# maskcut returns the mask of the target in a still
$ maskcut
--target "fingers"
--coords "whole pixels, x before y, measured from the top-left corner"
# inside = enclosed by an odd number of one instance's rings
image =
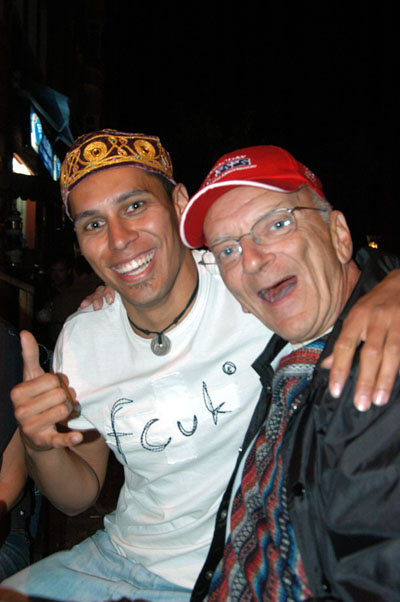
[[[63,390],[66,396],[67,407],[71,407],[71,410],[67,420],[80,416],[81,410],[80,405],[75,396],[73,390],[68,387],[67,378],[63,375],[59,373],[56,373],[60,386]]]
[[[106,286],[104,292],[104,297],[107,303],[107,304],[111,305],[114,302],[115,298],[115,291],[112,287],[108,286]]]
[[[347,338],[343,333],[336,342],[332,354],[321,363],[324,368],[330,369],[329,386],[331,395],[336,398],[341,395],[344,385],[350,372],[351,367],[356,347],[355,343],[351,338]]]
[[[378,406],[382,406],[388,402],[396,378],[399,373],[400,363],[400,340],[395,331],[389,332],[385,340],[380,335],[375,342],[370,337],[363,346],[360,357],[360,371],[355,393],[355,404],[358,409],[365,410],[370,408],[371,403]]]
[[[39,348],[35,338],[29,331],[21,331],[20,336],[23,360],[23,376],[24,380],[30,380],[45,373],[44,372],[39,363]]]
[[[81,309],[93,304],[93,308],[95,311],[101,309],[103,305],[103,300],[105,300],[107,304],[111,305],[114,301],[115,297],[115,292],[113,288],[107,285],[97,287],[95,292],[90,295],[83,300],[78,308]]]
[[[370,335],[366,344],[365,342],[360,355],[359,371],[354,396],[354,406],[360,411],[367,411],[371,406],[373,399],[376,384],[381,365],[382,352],[379,349],[378,341],[373,341]]]
[[[106,286],[98,286],[94,292],[86,297],[80,304],[79,309],[81,309],[92,305],[95,310],[102,308],[104,293]]]
[[[379,406],[387,403],[395,380],[399,372],[400,362],[400,336],[393,324],[391,314],[384,311],[376,311],[374,315],[374,321],[367,325],[364,333],[361,320],[351,319],[344,323],[342,332],[335,345],[332,355],[325,359],[322,365],[330,370],[329,386],[331,394],[335,397],[339,397],[351,369],[354,354],[360,342],[365,339],[360,355],[359,370],[354,396],[354,405],[360,411],[366,411],[374,404]]]
[[[79,431],[70,431],[66,433],[59,432],[56,425],[61,424],[66,425],[69,419],[80,415],[80,407],[73,389],[68,386],[68,378],[62,375],[45,374],[39,363],[39,347],[34,337],[29,331],[22,331],[20,335],[24,368],[24,382],[14,387],[11,393],[11,398],[14,404],[15,415],[20,427],[22,439],[27,447],[36,451],[47,451],[54,448],[71,447],[81,442],[83,437]]]
[[[76,397],[73,389],[61,385],[58,375],[50,374],[44,374],[34,379],[24,382],[14,387],[11,393],[11,397],[14,404],[15,415],[20,427],[22,437],[27,447],[36,451],[47,451],[53,448],[72,446],[82,441],[82,434],[76,430],[65,433],[59,432],[56,425],[67,421],[75,405]]]

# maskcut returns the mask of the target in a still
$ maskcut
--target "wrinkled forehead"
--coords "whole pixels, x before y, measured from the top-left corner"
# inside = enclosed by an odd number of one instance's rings
[[[306,191],[303,195],[301,190],[289,193],[267,190],[249,186],[238,186],[221,195],[213,204],[207,212],[203,227],[205,238],[209,242],[218,237],[238,234],[243,229],[251,227],[258,218],[267,213],[281,207],[291,208],[302,202],[311,204]]]
[[[269,206],[273,208],[281,202],[288,203],[292,200],[295,202],[300,198],[299,191],[288,192],[264,189],[258,187],[248,186],[237,186],[222,194],[213,204],[219,207],[232,205],[238,208],[241,206],[247,207],[250,205],[259,203],[263,205],[268,209]]]

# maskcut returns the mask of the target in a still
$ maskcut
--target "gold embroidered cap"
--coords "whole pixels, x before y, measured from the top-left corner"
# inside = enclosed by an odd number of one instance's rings
[[[85,177],[95,172],[116,166],[131,165],[162,176],[175,185],[172,164],[169,154],[163,147],[159,138],[151,135],[129,133],[108,129],[85,134],[76,139],[66,155],[61,167],[60,183],[61,187],[61,194],[67,215],[71,218],[68,208],[68,196],[72,189]]]

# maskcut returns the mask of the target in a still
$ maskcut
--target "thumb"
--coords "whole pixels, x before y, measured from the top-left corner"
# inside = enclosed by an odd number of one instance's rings
[[[33,379],[44,374],[44,372],[39,363],[39,348],[35,338],[29,331],[21,331],[20,336],[24,366],[23,373],[23,380],[25,381]]]

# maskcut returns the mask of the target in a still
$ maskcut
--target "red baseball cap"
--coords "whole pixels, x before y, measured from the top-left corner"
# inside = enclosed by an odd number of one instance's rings
[[[227,191],[238,186],[251,186],[279,192],[293,192],[306,185],[313,189],[320,197],[325,198],[320,180],[316,177],[314,173],[299,162],[287,151],[276,146],[269,145],[244,148],[222,156],[214,166],[204,181],[198,192],[191,198],[182,215],[180,223],[180,233],[183,243],[190,248],[198,248],[206,244],[203,232],[203,224],[207,213],[212,204]]]

